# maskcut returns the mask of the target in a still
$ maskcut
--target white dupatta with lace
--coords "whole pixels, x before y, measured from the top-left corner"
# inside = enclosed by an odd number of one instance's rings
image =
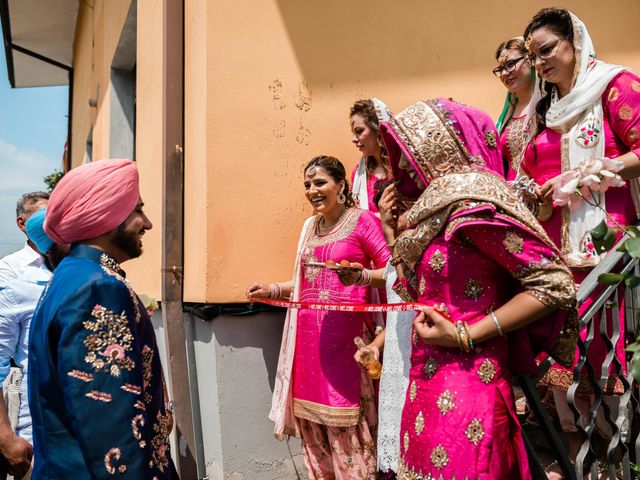
[[[293,395],[291,381],[296,342],[298,309],[289,308],[286,314],[281,345],[272,398],[272,406],[268,418],[274,422],[274,434],[277,439],[282,440],[288,435],[300,436],[293,411]],[[302,272],[300,266],[302,253],[308,237],[313,228],[314,215],[306,220],[302,229],[298,244],[293,278],[294,284],[290,299],[297,302],[300,298],[300,290],[302,282]]]

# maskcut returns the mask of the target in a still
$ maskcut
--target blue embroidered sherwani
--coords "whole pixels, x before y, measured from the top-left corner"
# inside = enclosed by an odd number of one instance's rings
[[[31,326],[29,350],[29,402],[32,414],[35,461],[33,480],[108,479],[171,479],[174,469],[169,450],[170,414],[165,411],[163,375],[151,321],[144,307],[124,277],[124,273],[113,258],[96,249],[83,245],[76,245],[57,268],[35,311]]]

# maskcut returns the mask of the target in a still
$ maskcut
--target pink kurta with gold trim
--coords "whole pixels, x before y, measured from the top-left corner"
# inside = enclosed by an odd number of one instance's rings
[[[371,321],[370,314],[312,310],[299,310],[297,318],[297,331],[293,375],[294,415],[323,425],[345,427],[357,424],[360,413],[360,368],[353,358],[356,348],[353,342],[354,337],[363,335],[363,330]],[[382,233],[379,219],[371,212],[353,208],[330,234],[319,236],[315,225],[311,226],[314,230],[303,247],[301,263],[349,260],[377,268],[383,268],[389,257],[389,251]],[[369,288],[361,286],[343,286],[334,270],[301,267],[303,272],[300,300],[304,302],[367,303],[369,299]]]
[[[478,346],[474,352],[467,354],[455,349],[427,345],[414,335],[410,379],[402,421],[400,478],[499,480],[529,479],[530,475],[520,427],[516,417],[507,362],[507,338],[498,336]],[[555,252],[529,231],[497,216],[493,219],[464,222],[448,238],[443,231],[428,246],[416,270],[419,279],[418,301],[427,305],[444,305],[449,318],[474,323],[484,318],[488,312],[501,306],[517,292],[518,283],[537,276],[540,281],[536,289],[547,283],[553,289],[552,275],[562,263]]]

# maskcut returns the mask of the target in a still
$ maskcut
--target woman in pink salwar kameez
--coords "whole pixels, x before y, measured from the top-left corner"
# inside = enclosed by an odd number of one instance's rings
[[[560,175],[603,157],[619,162],[618,173],[625,181],[623,186],[608,189],[604,194],[595,193],[591,202],[579,202],[571,207],[555,205],[541,222],[548,235],[559,247],[568,264],[572,267],[576,282],[581,283],[599,259],[589,232],[604,219],[609,224],[632,225],[637,223],[640,204],[638,176],[640,172],[640,78],[624,68],[597,60],[590,36],[583,22],[570,12],[563,9],[550,8],[539,11],[532,19],[525,32],[531,61],[541,79],[534,138],[528,148],[521,166],[524,172],[538,184],[537,191],[540,203],[551,204],[554,186]],[[573,415],[567,404],[566,392],[573,381],[573,370],[554,365],[543,381],[553,388],[563,431],[568,432],[570,455],[574,458],[581,443]],[[622,393],[622,385],[617,375],[626,370],[624,305],[621,305],[619,318],[620,338],[615,346],[617,360],[622,366],[622,372],[612,367],[602,390],[615,419],[618,401],[609,395]],[[597,377],[609,349],[600,335],[596,335],[586,353]],[[577,391],[576,401],[584,416],[588,417],[593,394],[589,383],[584,376]],[[597,424],[600,434],[606,438],[611,437],[611,429],[599,412]],[[580,306],[581,313],[589,309],[598,291]],[[580,355],[576,349],[576,362]],[[581,336],[587,336],[584,328]],[[610,318],[608,330],[612,327]]]
[[[376,435],[377,415],[371,379],[353,360],[355,337],[371,337],[373,333],[371,314],[289,308],[285,325],[270,416],[275,424],[275,433],[278,439],[290,434],[301,438],[304,460],[310,479],[374,479],[376,474]],[[313,159],[305,168],[305,192],[317,214],[305,223],[300,239],[293,281],[270,285],[254,284],[246,291],[249,298],[270,298],[289,297],[295,301],[349,304],[370,303],[370,286],[384,286],[383,271],[389,257],[389,251],[381,231],[379,219],[371,212],[355,208],[346,180],[344,166],[334,157],[319,156]],[[332,261],[345,260],[374,268],[363,272],[341,272],[307,265]]]
[[[381,126],[393,174],[400,183],[385,190],[381,204],[388,205],[405,190],[408,176],[423,192],[408,214],[409,229],[398,233],[382,207],[383,230],[393,252],[392,262],[397,266],[399,281],[395,290],[408,301],[417,301],[427,306],[414,319],[410,379],[402,419],[399,479],[515,480],[531,478],[509,380],[512,371],[535,372],[534,358],[542,349],[564,364],[570,363],[577,336],[574,282],[557,249],[528,210],[504,181],[487,167],[502,161],[495,127],[485,112],[444,99],[417,102]]]

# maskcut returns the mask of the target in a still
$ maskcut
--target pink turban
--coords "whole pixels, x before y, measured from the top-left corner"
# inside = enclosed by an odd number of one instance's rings
[[[134,163],[130,160],[120,159],[110,159],[89,163],[70,170],[57,185],[50,196],[44,227],[45,233],[58,244],[67,244],[96,237],[111,231],[122,223],[135,208],[139,199],[138,173]]]

